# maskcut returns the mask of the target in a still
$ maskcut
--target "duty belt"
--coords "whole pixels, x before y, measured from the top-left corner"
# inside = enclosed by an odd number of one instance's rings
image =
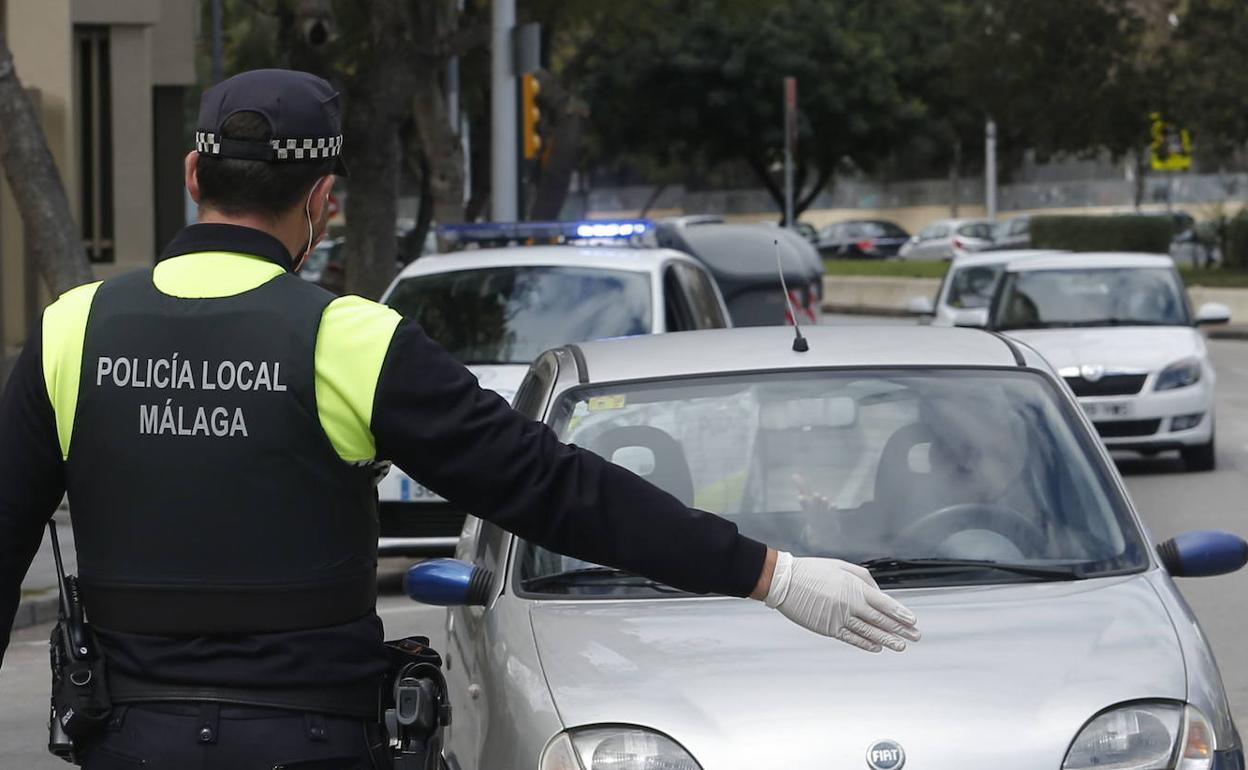
[[[274,708],[355,717],[371,721],[381,720],[381,682],[365,682],[349,685],[333,685],[302,688],[244,688],[177,684],[139,679],[120,672],[110,670],[107,675],[112,703],[195,702],[211,702],[247,706]]]

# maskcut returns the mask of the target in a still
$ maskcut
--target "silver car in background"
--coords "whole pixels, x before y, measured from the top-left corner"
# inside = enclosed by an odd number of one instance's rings
[[[757,770],[761,768],[930,769],[1243,768],[1242,749],[1212,653],[1171,577],[1220,574],[1238,569],[1248,557],[1248,544],[1227,532],[1187,533],[1154,548],[1106,451],[1058,374],[1030,348],[980,330],[919,327],[837,329],[809,328],[809,353],[794,352],[790,329],[764,328],[672,334],[571,346],[541,355],[518,392],[515,408],[546,422],[561,436],[647,478],[690,505],[726,516],[743,532],[796,554],[836,557],[867,565],[878,582],[916,612],[924,638],[899,655],[872,655],[800,629],[755,601],[689,595],[641,577],[559,555],[470,517],[455,560],[426,561],[409,570],[406,590],[415,599],[448,605],[446,665],[455,715],[446,737],[445,762],[455,770]]]
[[[995,223],[986,219],[946,219],[933,222],[923,228],[899,249],[898,258],[906,260],[949,260],[962,253],[977,251],[992,246],[995,233]]]

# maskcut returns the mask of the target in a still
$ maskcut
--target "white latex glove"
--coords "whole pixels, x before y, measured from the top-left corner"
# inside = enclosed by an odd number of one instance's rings
[[[915,626],[915,616],[910,610],[881,591],[866,568],[836,559],[795,557],[786,552],[778,552],[777,562],[765,603],[799,625],[822,635],[832,637],[871,652],[880,652],[884,646],[898,652],[905,650],[906,641],[919,641],[920,635]]]

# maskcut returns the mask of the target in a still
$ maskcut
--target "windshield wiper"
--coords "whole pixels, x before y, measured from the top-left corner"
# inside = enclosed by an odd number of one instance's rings
[[[521,586],[527,590],[541,590],[545,588],[583,584],[598,586],[640,587],[666,593],[686,593],[663,583],[623,570],[600,566],[594,566],[535,576],[521,580]]]
[[[869,570],[875,578],[891,578],[925,572],[942,572],[981,569],[995,570],[1045,580],[1068,580],[1083,579],[1083,571],[1073,566],[1054,566],[1032,565],[973,559],[921,558],[907,558],[881,557],[867,560],[859,563]]]

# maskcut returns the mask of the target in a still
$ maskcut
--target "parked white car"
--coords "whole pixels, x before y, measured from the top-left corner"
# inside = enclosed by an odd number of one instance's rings
[[[1030,259],[1009,263],[990,312],[989,326],[1034,347],[1060,372],[1109,448],[1150,454],[1178,449],[1189,471],[1212,470],[1216,465],[1214,404],[1216,377],[1199,325],[1229,322],[1229,308],[1219,303],[1204,304],[1193,316],[1180,275],[1169,256],[1133,254],[1089,254]]]
[[[1013,261],[1062,253],[1054,250],[1005,250],[963,254],[955,257],[939,287],[934,304],[931,298],[923,296],[912,298],[907,305],[907,311],[914,315],[929,318],[932,326],[948,326],[985,327],[988,320],[988,309],[1006,266]]]
[[[953,259],[958,253],[977,251],[992,245],[995,232],[995,224],[989,219],[943,219],[928,224],[901,247],[898,253],[899,258],[907,260],[928,260]]]

